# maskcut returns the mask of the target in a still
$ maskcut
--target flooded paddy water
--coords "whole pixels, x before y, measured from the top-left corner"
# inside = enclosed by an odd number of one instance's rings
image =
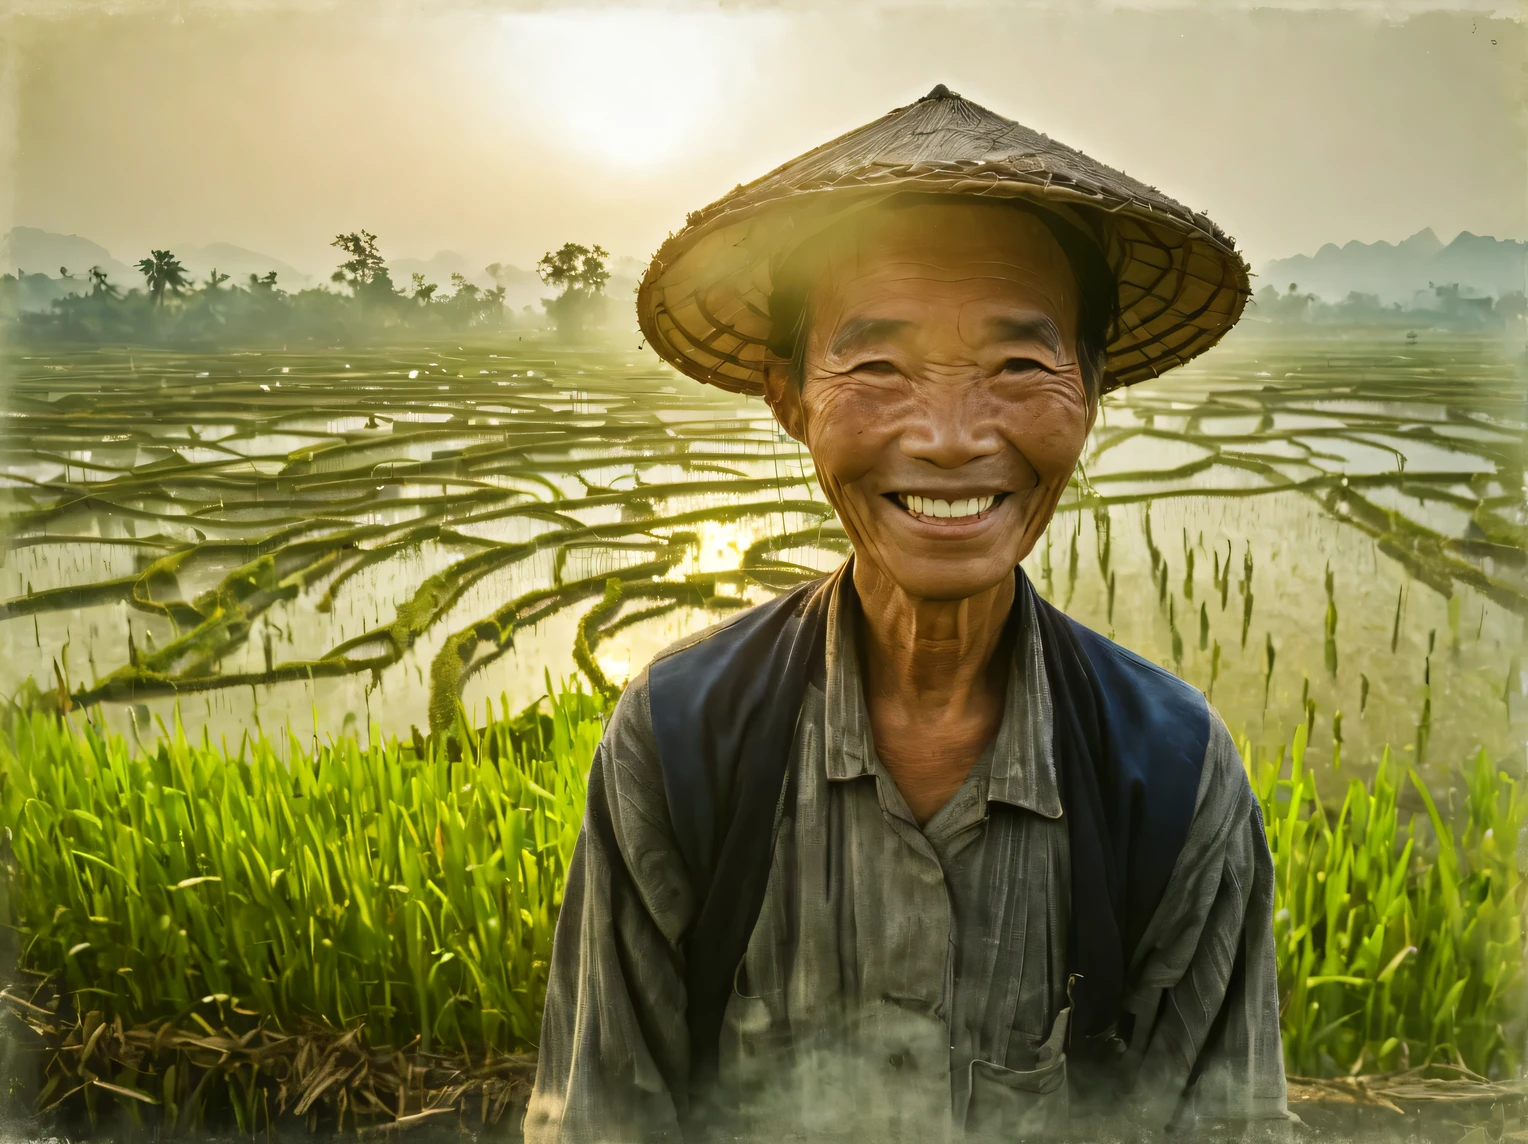
[[[474,711],[490,698],[519,708],[582,667],[598,686],[618,686],[664,644],[842,561],[848,548],[801,447],[776,427],[763,403],[700,387],[645,352],[581,352],[518,346],[209,355],[97,351],[17,358],[6,400],[4,554],[0,577],[0,692],[35,687],[119,729],[145,733],[177,708],[188,725],[233,737],[252,725],[324,736],[349,728],[398,734],[448,723],[458,699]],[[1274,748],[1308,720],[1314,755],[1366,768],[1384,744],[1450,770],[1481,745],[1515,773],[1523,769],[1528,690],[1521,666],[1528,601],[1523,460],[1528,425],[1522,352],[1490,340],[1258,342],[1243,338],[1164,378],[1107,397],[1080,471],[1044,543],[1025,564],[1042,591],[1076,617],[1207,690],[1235,733]]]

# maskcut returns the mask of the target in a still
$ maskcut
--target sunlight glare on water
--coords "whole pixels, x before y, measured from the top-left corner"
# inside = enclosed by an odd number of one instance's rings
[[[553,680],[573,677],[579,625],[617,584],[618,602],[587,632],[593,665],[618,687],[668,643],[841,563],[849,549],[800,445],[775,427],[761,403],[692,384],[653,362],[590,352],[517,357],[498,348],[350,353],[347,371],[321,352],[227,357],[138,354],[134,369],[108,352],[18,362],[6,443],[9,546],[0,567],[0,688],[31,684],[124,728],[175,714],[220,733],[258,723],[333,732],[350,722],[400,734],[460,700],[531,704]],[[1522,548],[1524,415],[1520,361],[1484,341],[1408,347],[1407,356],[1439,369],[1413,369],[1389,347],[1241,341],[1167,377],[1108,397],[1078,477],[1026,568],[1042,592],[1087,624],[1203,688],[1236,733],[1275,746],[1310,719],[1312,751],[1334,754],[1341,711],[1344,766],[1369,766],[1383,745],[1449,767],[1480,745],[1522,769],[1528,702],[1520,686],[1528,580]],[[282,391],[245,398],[240,377],[282,371]],[[430,371],[463,375],[442,392]]]

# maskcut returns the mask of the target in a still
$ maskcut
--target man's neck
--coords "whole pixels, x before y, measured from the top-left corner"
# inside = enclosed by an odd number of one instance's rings
[[[1001,725],[1007,662],[996,659],[1016,593],[1013,577],[976,596],[954,602],[914,599],[865,561],[854,562],[854,585],[861,605],[860,648],[864,686],[877,752],[921,825],[957,790]]]

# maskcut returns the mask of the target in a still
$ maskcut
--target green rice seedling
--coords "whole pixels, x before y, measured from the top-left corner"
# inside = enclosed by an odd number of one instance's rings
[[[1101,504],[1095,504],[1092,511],[1095,529],[1098,561],[1101,574],[1106,578],[1111,577],[1112,539],[1112,518],[1107,508]]]
[[[313,1031],[459,1062],[533,1048],[537,1038],[552,936],[583,809],[586,778],[611,699],[546,681],[551,700],[516,716],[503,706],[478,727],[460,710],[451,734],[401,741],[347,734],[313,747],[249,734],[234,747],[188,736],[178,722],[142,747],[57,714],[17,715],[0,738],[0,827],[10,830],[8,922],[21,937],[21,967],[47,980],[27,1001],[59,997],[64,1026],[87,1038],[98,1028],[167,1031],[166,1039],[237,1037],[260,1026],[292,1037]],[[1242,747],[1274,857],[1277,960],[1287,1067],[1295,1075],[1380,1071],[1442,1061],[1500,1077],[1519,1068],[1528,998],[1523,929],[1528,795],[1481,752],[1466,770],[1457,813],[1445,814],[1419,776],[1385,754],[1371,780],[1350,782],[1336,805],[1322,800],[1306,752],[1312,723],[1299,724],[1289,756]],[[165,1107],[188,1108],[208,1099],[182,1063],[143,1073],[121,1064],[97,1075],[126,1103],[162,1090]],[[257,1104],[252,1072],[221,1097],[245,1124]],[[77,1074],[52,1072],[43,1102],[68,1096]],[[619,605],[624,584],[603,602]]]
[[[1250,743],[1243,745],[1249,773],[1261,804],[1276,871],[1275,931],[1286,1063],[1291,1074],[1314,1075],[1384,1071],[1432,1063],[1458,1064],[1488,1076],[1512,1075],[1520,1065],[1525,1008],[1524,935],[1525,877],[1516,849],[1528,825],[1528,800],[1520,786],[1480,752],[1466,772],[1463,813],[1454,824],[1444,818],[1428,787],[1414,769],[1401,770],[1387,749],[1370,783],[1351,781],[1335,811],[1318,798],[1314,772],[1305,765],[1308,728],[1303,725],[1295,733],[1289,776],[1280,778],[1282,756],[1256,759]],[[1426,811],[1408,815],[1400,806],[1405,787],[1413,788]]]
[[[1068,607],[1075,591],[1078,576],[1079,564],[1079,537],[1081,526],[1080,521],[1074,525],[1070,541],[1068,564],[1067,594],[1066,601]]]
[[[444,1051],[516,1050],[535,1043],[555,918],[583,808],[586,774],[601,731],[605,700],[573,688],[556,693],[548,714],[500,712],[479,730],[461,719],[452,738],[437,737],[421,751],[375,733],[369,746],[347,735],[308,751],[292,736],[283,744],[250,734],[232,752],[209,738],[189,739],[178,720],[149,752],[51,715],[21,715],[0,740],[0,822],[11,834],[10,921],[22,938],[22,967],[40,972],[80,1015],[96,1010],[131,1027],[167,1022],[177,1028],[233,1028],[257,1022],[291,1033],[313,1022],[337,1030],[360,1029],[369,1043]]]
[[[1276,649],[1272,639],[1272,633],[1265,633],[1265,658],[1266,668],[1265,672],[1264,705],[1265,712],[1267,706],[1272,675],[1274,671],[1276,659]],[[1248,596],[1249,602],[1251,598],[1250,592]]]
[[[1325,664],[1330,677],[1336,679],[1338,664],[1338,652],[1336,639],[1339,616],[1334,593],[1334,575],[1328,563],[1325,573],[1325,588],[1327,600],[1325,619],[1325,633],[1324,650]]]
[[[1195,551],[1189,540],[1186,527],[1183,531],[1183,549],[1185,560],[1185,571],[1183,585],[1183,593],[1185,600],[1193,600],[1193,585],[1195,565]]]
[[[1144,504],[1142,511],[1142,520],[1144,536],[1151,562],[1152,573],[1156,574],[1162,561],[1162,554],[1154,540],[1151,521],[1151,505],[1149,501]]]
[[[1168,599],[1168,621],[1175,674],[1182,675],[1182,662],[1184,646],[1182,636],[1176,621],[1175,604],[1175,597]]]

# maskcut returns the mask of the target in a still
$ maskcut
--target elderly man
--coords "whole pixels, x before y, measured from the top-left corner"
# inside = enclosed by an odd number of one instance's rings
[[[1271,923],[1274,878],[1259,811],[1228,733],[1199,691],[1064,617],[1038,596],[1018,566],[1047,528],[1108,389],[1160,373],[1211,346],[1238,318],[1247,290],[1246,266],[1214,224],[1146,187],[939,87],[922,100],[811,152],[700,212],[659,251],[639,290],[639,319],[653,347],[698,380],[764,395],[782,427],[810,449],[819,482],[854,546],[844,568],[665,651],[624,692],[593,763],[585,820],[557,931],[527,1138],[533,1142],[759,1135],[922,1140],[951,1133],[1102,1136],[1199,1122],[1286,1124]]]

